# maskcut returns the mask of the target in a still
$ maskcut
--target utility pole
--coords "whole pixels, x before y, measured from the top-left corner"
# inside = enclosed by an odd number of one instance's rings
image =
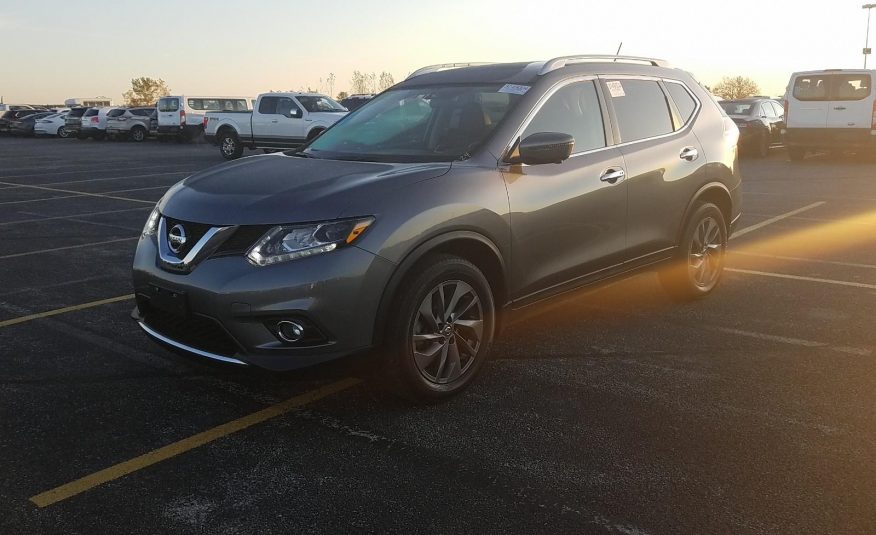
[[[865,41],[865,46],[863,50],[864,60],[864,69],[868,68],[867,67],[867,63],[868,55],[870,55],[871,51],[869,47],[869,40],[870,18],[872,8],[876,7],[876,4],[870,3],[862,6],[862,8],[867,10],[867,27]]]

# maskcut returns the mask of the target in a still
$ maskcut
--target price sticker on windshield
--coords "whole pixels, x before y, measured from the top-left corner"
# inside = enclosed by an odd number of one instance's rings
[[[531,87],[531,86],[512,84],[506,84],[501,88],[499,89],[498,93],[507,93],[520,95],[524,95]]]
[[[606,84],[609,90],[611,97],[616,98],[622,97],[626,96],[624,89],[620,81],[608,81]]]

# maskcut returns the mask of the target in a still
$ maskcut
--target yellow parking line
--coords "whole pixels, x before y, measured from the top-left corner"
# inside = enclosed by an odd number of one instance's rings
[[[48,311],[29,315],[0,321],[0,328],[23,323],[38,319],[44,318],[66,313],[90,308],[112,303],[130,300],[136,297],[132,294],[128,294],[111,298],[95,301]]]
[[[28,500],[42,508],[72,497],[95,487],[176,456],[226,436],[287,413],[297,408],[359,384],[362,380],[355,378],[346,378],[271,406],[256,412],[154,450],[134,458],[109,467],[89,475],[34,496]]]

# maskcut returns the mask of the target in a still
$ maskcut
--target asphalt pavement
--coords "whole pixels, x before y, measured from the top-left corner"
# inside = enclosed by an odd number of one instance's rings
[[[814,156],[793,164],[780,148],[765,159],[743,159],[745,213],[731,245],[723,286],[709,299],[684,305],[669,301],[652,273],[584,292],[540,307],[507,327],[479,381],[459,397],[435,406],[413,407],[387,393],[365,359],[285,374],[216,365],[170,353],[151,343],[128,316],[132,308],[130,267],[137,238],[153,205],[169,187],[190,173],[224,163],[215,147],[202,144],[131,143],[1,137],[0,142],[0,474],[0,533],[478,533],[876,533],[876,162],[857,156]]]

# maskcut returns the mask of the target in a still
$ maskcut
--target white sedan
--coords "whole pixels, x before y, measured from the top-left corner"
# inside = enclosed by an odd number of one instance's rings
[[[56,113],[37,120],[36,121],[34,127],[34,134],[38,136],[42,135],[57,136],[63,138],[67,138],[69,134],[65,127],[65,123],[66,113]]]

